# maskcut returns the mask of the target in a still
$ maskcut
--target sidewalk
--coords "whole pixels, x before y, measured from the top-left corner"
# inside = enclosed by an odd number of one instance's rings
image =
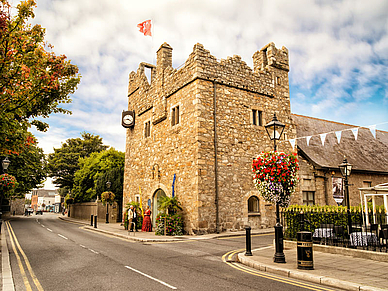
[[[319,284],[347,290],[373,290],[377,291],[388,290],[388,253],[379,253],[360,250],[346,249],[340,254],[327,253],[334,247],[322,246],[314,246],[313,259],[314,257],[314,270],[303,270],[297,269],[297,249],[290,244],[286,243],[284,251],[286,262],[285,264],[273,263],[273,256],[275,252],[273,247],[253,250],[253,256],[245,256],[245,252],[238,254],[238,262],[263,271],[299,279]],[[85,229],[92,230],[132,240],[146,242],[165,242],[172,241],[213,239],[221,237],[236,236],[244,236],[246,231],[229,231],[218,234],[211,234],[195,236],[187,235],[171,237],[165,236],[157,236],[152,232],[128,232],[118,223],[99,223],[96,228],[90,226],[90,222],[77,220],[62,216],[58,217],[67,221],[84,225]],[[262,233],[271,233],[274,229],[268,229],[264,230],[253,230],[251,235]],[[373,257],[374,254],[377,260],[365,258],[368,257]],[[344,255],[348,253],[353,255]]]

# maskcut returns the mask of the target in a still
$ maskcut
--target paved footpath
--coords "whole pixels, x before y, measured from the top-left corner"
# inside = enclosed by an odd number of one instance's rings
[[[339,249],[340,253],[333,254],[333,248],[325,246],[314,246],[314,270],[303,270],[297,269],[297,250],[294,243],[286,243],[284,252],[286,259],[286,264],[273,263],[274,248],[272,246],[254,250],[252,252],[253,256],[245,256],[245,252],[238,254],[238,259],[241,263],[260,270],[264,272],[268,272],[289,277],[347,290],[372,290],[377,291],[384,290],[388,290],[388,253],[370,252],[368,251],[338,248],[334,248],[334,252]],[[147,242],[164,241],[162,242],[185,240],[191,239],[196,240],[211,239],[230,236],[241,236],[245,235],[245,231],[229,231],[218,234],[212,234],[193,236],[187,235],[171,237],[167,236],[156,236],[154,232],[128,232],[118,223],[99,223],[95,229],[90,223],[91,222],[72,219],[64,216],[59,216],[60,219],[70,222],[80,224],[86,229],[100,232],[131,240]],[[3,263],[9,258],[8,250],[4,246],[5,235],[3,230],[1,238]],[[4,283],[9,279],[4,276],[4,266],[2,266],[2,272],[1,276],[3,281],[2,290],[13,290],[10,288],[5,288]],[[272,229],[265,230],[253,230],[252,235],[260,233],[272,233]]]

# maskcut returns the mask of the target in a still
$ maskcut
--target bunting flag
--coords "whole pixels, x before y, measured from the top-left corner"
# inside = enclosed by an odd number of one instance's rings
[[[146,36],[152,36],[151,29],[152,25],[151,24],[151,20],[147,20],[145,21],[144,21],[138,24],[137,27],[138,27],[140,32],[144,34]]]
[[[174,189],[176,177],[176,174],[174,174],[172,186],[172,197],[174,197]]]
[[[376,125],[372,125],[370,126],[369,127],[369,128],[371,132],[375,139],[376,139]]]
[[[296,141],[296,139],[290,139],[289,141],[291,145],[293,150],[294,150]]]
[[[321,135],[320,133],[321,143],[322,141],[322,146],[324,146],[325,141],[327,133],[322,133]]]
[[[355,138],[355,140],[357,140],[360,127],[361,128],[369,128],[371,132],[375,139],[376,139],[376,126],[379,125],[388,124],[388,120],[387,122],[384,122],[377,124],[372,125],[353,128],[348,128],[338,131],[332,131],[324,133],[307,136],[302,136],[292,139],[286,139],[283,141],[289,141],[294,150],[294,148],[296,144],[296,140],[301,139],[306,139],[307,146],[309,146],[309,143],[312,136],[318,136],[319,134],[323,147],[325,142],[327,134],[334,133],[335,133],[337,140],[338,144],[340,144],[343,130],[344,131],[351,130]]]
[[[139,185],[140,202],[139,200],[140,204],[140,207],[142,216],[144,219],[144,213],[142,205],[142,200],[141,189]]]
[[[355,138],[355,140],[357,140],[358,132],[358,128],[355,128],[351,129],[351,130]]]
[[[336,135],[338,144],[340,144],[341,136],[342,132],[340,131],[336,131],[335,133]]]
[[[309,142],[312,136],[306,136],[306,141],[308,146],[309,146]]]

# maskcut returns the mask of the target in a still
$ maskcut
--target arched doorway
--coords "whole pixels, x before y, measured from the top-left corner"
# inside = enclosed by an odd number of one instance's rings
[[[152,224],[155,229],[156,225],[156,218],[159,212],[158,209],[159,205],[158,201],[160,197],[166,196],[165,192],[161,189],[159,189],[154,193],[153,197],[152,210]]]

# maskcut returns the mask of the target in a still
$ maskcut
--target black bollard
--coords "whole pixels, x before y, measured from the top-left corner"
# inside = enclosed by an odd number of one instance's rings
[[[245,228],[246,232],[246,251],[245,256],[252,256],[251,247],[251,228],[250,226],[246,226]]]
[[[91,226],[93,226],[93,215],[91,215]]]
[[[94,228],[97,228],[97,216],[94,216]]]

